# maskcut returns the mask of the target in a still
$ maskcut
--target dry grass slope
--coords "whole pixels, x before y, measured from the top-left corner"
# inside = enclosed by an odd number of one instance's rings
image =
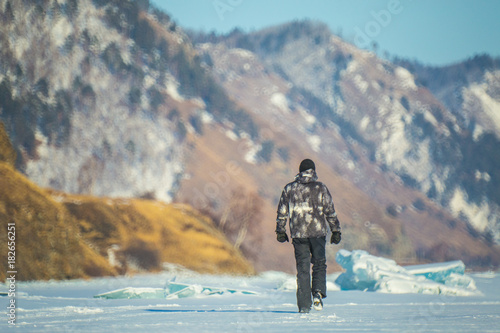
[[[57,279],[84,278],[94,275],[97,270],[102,275],[115,275],[116,271],[109,264],[86,244],[82,241],[75,218],[69,214],[65,207],[55,201],[44,191],[36,186],[6,163],[0,161],[0,223],[2,230],[7,231],[7,223],[16,223],[16,256],[17,280]],[[0,254],[1,265],[0,280],[5,280],[5,273],[7,269],[7,252],[3,250]],[[7,233],[3,231],[0,240],[0,248],[7,249]]]
[[[0,121],[0,162],[4,162],[8,164],[9,165],[14,166],[16,158],[16,153],[13,147],[5,130],[4,124]]]
[[[87,196],[65,195],[60,196],[68,211],[79,220],[83,236],[87,242],[94,245],[101,255],[106,256],[109,249],[113,248],[118,267],[125,271],[140,269],[153,270],[160,270],[162,262],[174,263],[199,272],[216,273],[254,274],[253,268],[242,255],[239,251],[235,250],[222,233],[217,230],[210,220],[187,205],[178,205],[166,204],[155,201],[136,199],[104,199]]]
[[[227,240],[215,227],[209,219],[186,205],[171,205],[153,201],[135,199],[125,200],[72,195],[41,189],[14,169],[15,152],[0,122],[0,228],[5,231],[0,238],[0,248],[7,249],[7,223],[16,223],[16,267],[18,280],[35,280],[83,278],[131,273],[138,271],[160,271],[163,262],[176,263],[198,272],[216,273],[253,274],[254,268]],[[0,281],[5,281],[7,269],[7,251],[1,251],[0,256]]]

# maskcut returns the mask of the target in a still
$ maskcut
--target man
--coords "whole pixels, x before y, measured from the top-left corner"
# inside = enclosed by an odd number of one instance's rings
[[[297,272],[297,304],[300,312],[309,313],[312,304],[315,310],[321,310],[323,306],[322,298],[326,298],[326,262],[325,247],[328,228],[332,231],[331,243],[338,244],[341,239],[340,224],[335,211],[332,198],[326,186],[317,180],[314,161],[306,159],[301,162],[298,173],[294,181],[286,185],[282,193],[277,211],[277,224],[276,228],[277,240],[282,243],[289,240],[286,231],[286,223],[289,218],[291,235],[295,253]],[[312,285],[310,274],[311,262],[312,266]]]

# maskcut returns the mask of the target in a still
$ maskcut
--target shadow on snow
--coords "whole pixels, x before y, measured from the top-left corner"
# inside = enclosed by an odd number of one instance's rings
[[[249,309],[235,310],[227,309],[229,310],[217,309],[206,310],[186,309],[146,309],[145,311],[151,312],[172,313],[207,313],[211,312],[230,313],[277,313],[284,314],[299,313],[296,311],[273,310],[263,310]]]

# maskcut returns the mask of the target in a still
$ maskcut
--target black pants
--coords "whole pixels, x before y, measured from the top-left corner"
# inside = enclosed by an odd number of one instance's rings
[[[326,297],[326,257],[325,253],[326,237],[320,237],[318,238],[294,238],[292,242],[295,254],[297,271],[297,304],[299,309],[309,309],[312,304],[312,293],[318,291],[322,294],[323,298]],[[311,275],[310,273],[311,267],[312,262],[312,284],[311,281]]]

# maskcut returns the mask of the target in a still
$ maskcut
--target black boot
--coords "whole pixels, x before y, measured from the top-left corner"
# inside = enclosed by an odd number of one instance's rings
[[[321,311],[323,308],[322,295],[319,291],[315,291],[313,294],[313,308],[318,311]]]

